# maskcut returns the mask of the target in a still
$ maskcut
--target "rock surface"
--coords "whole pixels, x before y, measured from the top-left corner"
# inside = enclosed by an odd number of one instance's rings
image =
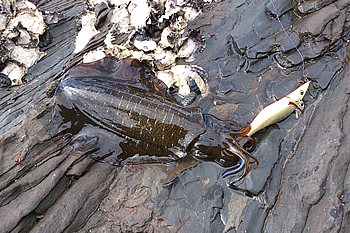
[[[192,63],[204,67],[208,72],[211,92],[201,103],[204,112],[209,112],[223,119],[230,119],[240,122],[249,122],[258,111],[273,101],[273,97],[281,97],[307,79],[313,81],[305,99],[306,105],[305,113],[298,119],[293,116],[256,134],[257,148],[252,154],[260,160],[260,166],[253,170],[232,189],[228,188],[226,179],[217,179],[223,168],[211,163],[194,164],[190,157],[171,170],[167,165],[141,165],[119,168],[95,162],[71,148],[55,118],[54,98],[46,98],[45,91],[53,79],[62,76],[67,69],[81,60],[81,54],[70,56],[74,48],[75,26],[77,16],[83,13],[85,8],[83,1],[59,1],[39,2],[38,7],[42,10],[56,10],[66,17],[57,23],[50,26],[54,41],[44,49],[47,55],[29,71],[26,77],[27,83],[23,86],[0,90],[0,212],[5,214],[0,214],[0,232],[222,232],[346,232],[350,227],[350,144],[348,136],[350,132],[350,113],[348,109],[350,93],[350,65],[347,58],[350,51],[349,41],[350,11],[348,0],[326,1],[313,0],[307,1],[254,0],[250,1],[220,1],[206,8],[203,14],[189,24],[191,28],[200,29],[207,38],[207,47]],[[96,48],[105,35],[103,29],[85,49]],[[286,30],[288,37],[282,29],[277,16]],[[294,46],[299,48],[302,58]]]

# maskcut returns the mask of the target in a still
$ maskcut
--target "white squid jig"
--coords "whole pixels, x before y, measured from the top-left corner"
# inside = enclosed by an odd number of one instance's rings
[[[253,135],[256,132],[268,126],[278,122],[288,117],[294,110],[299,109],[302,113],[302,110],[298,107],[304,96],[309,86],[310,81],[298,87],[298,88],[281,99],[267,106],[259,112],[250,124],[250,131],[246,134],[249,136]]]

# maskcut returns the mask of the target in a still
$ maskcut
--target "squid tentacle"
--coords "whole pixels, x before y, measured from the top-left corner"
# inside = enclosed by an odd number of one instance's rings
[[[237,178],[233,180],[235,181],[230,181],[230,183],[232,182],[236,182],[240,180],[248,174],[249,170],[249,162],[246,156],[244,155],[238,154],[237,156],[241,159],[243,164],[242,167],[244,166],[244,170],[243,174],[242,174]]]
[[[242,175],[234,180],[234,182],[241,180],[244,177],[248,174],[249,170],[249,162],[247,157],[245,154],[245,152],[250,153],[245,150],[239,145],[238,144],[233,142],[234,141],[230,139],[226,139],[228,140],[226,153],[230,153],[239,157],[241,161],[240,170],[244,167],[244,171]],[[230,168],[232,169],[228,169],[222,174],[225,177],[229,175],[234,173],[234,171],[239,171],[238,169]],[[237,149],[238,149],[240,153],[237,153]]]
[[[228,152],[229,152],[239,157],[240,159],[240,164],[238,165],[233,166],[230,168],[225,170],[219,177],[224,178],[228,176],[233,175],[244,169],[244,172],[238,177],[233,180],[229,181],[230,185],[240,180],[246,176],[248,174],[250,165],[247,156],[251,157],[256,163],[256,167],[255,165],[254,169],[259,166],[259,162],[258,159],[251,155],[251,153],[249,152],[240,145],[237,141],[233,140],[230,139],[228,145],[226,154]],[[237,153],[237,149],[241,152],[242,153]]]
[[[238,142],[234,140],[230,140],[232,144],[236,146],[244,155],[248,155],[251,158],[256,162],[256,166],[254,168],[258,167],[259,166],[259,162],[257,158],[256,158],[249,152],[245,149],[238,143],[236,143]]]
[[[237,164],[228,169],[227,169],[220,174],[220,178],[224,178],[228,176],[236,174],[242,170],[245,166],[245,165],[244,161],[240,158],[240,162],[237,166]]]
[[[241,128],[242,129],[236,130],[231,130],[230,134],[232,137],[241,136],[246,136],[249,132],[251,129],[251,127],[249,123],[247,123],[248,125]]]

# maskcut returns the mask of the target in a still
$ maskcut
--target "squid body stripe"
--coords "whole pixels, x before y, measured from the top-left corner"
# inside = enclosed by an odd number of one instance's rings
[[[141,104],[142,100],[142,99],[138,102],[140,103],[135,102],[135,105],[133,110],[135,113],[137,105],[140,104]],[[142,110],[141,109],[141,111],[142,111]]]
[[[93,98],[96,99],[100,92],[100,91],[99,89],[96,93],[95,97]]]
[[[170,123],[171,125],[174,117],[175,112],[173,112],[170,120]]]
[[[116,115],[120,115],[119,114],[120,107],[124,97],[124,95],[122,95],[120,101],[118,105],[118,106],[117,110],[118,108],[117,113]]]
[[[132,97],[131,95],[128,102],[128,103],[125,110],[128,110]]]
[[[163,125],[167,116],[167,113],[166,113],[163,118],[162,123]]]

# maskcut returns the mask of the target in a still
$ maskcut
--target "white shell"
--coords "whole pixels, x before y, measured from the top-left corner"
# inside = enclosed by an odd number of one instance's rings
[[[199,12],[194,9],[189,7],[187,7],[183,8],[183,9],[185,13],[184,16],[187,21],[193,20],[194,19],[198,16],[200,12]]]
[[[25,65],[26,68],[30,68],[32,66],[40,59],[46,54],[42,52],[41,53],[38,47],[34,48],[24,48],[20,46],[15,46],[13,50],[11,51],[10,55],[11,59],[12,59],[20,63]]]
[[[171,67],[175,65],[176,56],[173,52],[169,51],[161,50],[162,49],[157,49],[155,55],[154,53],[154,58],[156,66],[160,69],[163,70]]]
[[[22,78],[26,73],[26,68],[19,65],[13,62],[8,62],[6,66],[1,72],[1,73],[5,74],[10,78],[11,82],[11,86],[18,85],[22,85]]]
[[[188,95],[191,91],[190,86],[188,85],[190,80],[194,80],[200,91],[202,96],[208,95],[209,89],[206,80],[201,79],[203,78],[195,71],[200,71],[206,73],[201,67],[193,65],[176,65],[169,70],[161,71],[156,72],[157,78],[163,81],[167,86],[169,88],[174,85],[174,86],[178,87],[178,94],[184,97],[184,96]]]
[[[151,40],[147,40],[143,41],[135,40],[134,43],[134,45],[137,49],[142,50],[146,52],[155,50],[157,46],[157,43],[156,42]]]
[[[138,29],[145,26],[150,13],[150,9],[146,0],[132,0],[128,7],[128,9],[130,13],[130,25]]]
[[[101,49],[96,49],[98,50],[91,51],[85,54],[84,53],[83,59],[83,63],[90,63],[101,59],[105,57],[106,56],[103,50]]]
[[[7,18],[4,14],[0,14],[0,31],[2,31],[6,28],[8,19]]]
[[[186,58],[186,61],[189,62],[195,60],[195,56],[199,51],[201,47],[201,46],[200,42],[193,39],[189,38],[182,46],[177,54],[178,57],[182,58]]]
[[[173,36],[173,32],[169,27],[165,27],[167,28],[164,28],[161,34],[161,39],[158,44],[160,47],[165,48],[170,47],[171,49],[174,45],[173,44],[169,42],[168,38]]]
[[[169,89],[174,83],[175,82],[173,78],[174,74],[169,70],[165,71],[160,71],[156,72],[156,77],[162,81],[166,84]]]
[[[116,8],[113,10],[113,14],[111,18],[111,22],[114,23],[115,27],[116,28],[120,30],[121,32],[125,32],[129,31],[130,20],[129,13],[125,7],[123,6],[119,7],[121,8]]]
[[[37,9],[35,5],[31,2],[27,1],[16,1],[16,6],[17,10],[25,9],[29,8],[30,9],[36,10]]]
[[[21,45],[25,47],[35,47],[38,45],[39,41],[39,36],[36,34],[31,34],[26,30],[21,28],[17,28],[17,29],[19,32],[19,36],[17,39],[16,43],[17,45]]]
[[[36,34],[43,34],[45,31],[47,26],[44,22],[43,16],[38,10],[28,9],[23,9],[25,10],[19,12],[13,19],[11,19],[7,27],[9,30],[13,28],[18,26],[20,22],[22,24],[21,25],[29,31]]]
[[[94,25],[95,25],[96,18],[94,13],[90,12],[88,14],[82,17],[82,27],[78,34],[77,38],[76,36],[75,47],[73,53],[77,53],[81,51],[88,43],[92,37],[98,33]]]
[[[191,79],[195,81],[203,96],[207,95],[209,89],[207,84],[206,81],[201,78],[194,70],[197,69],[203,70],[204,73],[205,71],[201,67],[193,65],[177,65],[173,67],[172,66],[171,70],[174,75],[175,86],[179,87],[178,91],[179,95],[185,96],[189,94],[191,90],[189,86],[188,85],[188,81]]]

